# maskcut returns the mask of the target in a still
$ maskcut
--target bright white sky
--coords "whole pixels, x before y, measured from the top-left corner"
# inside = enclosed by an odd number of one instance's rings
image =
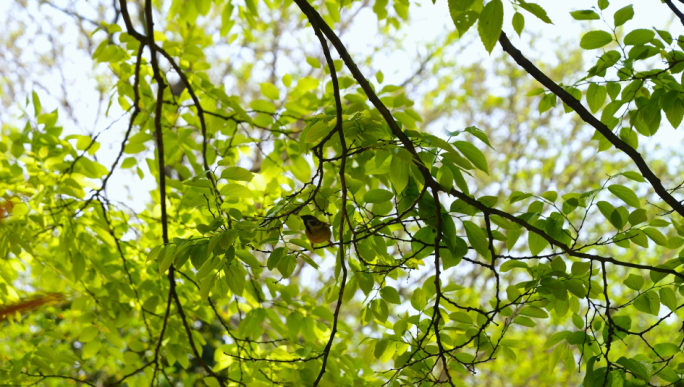
[[[552,64],[557,60],[552,51],[557,50],[556,39],[578,43],[582,33],[590,29],[608,29],[603,21],[575,21],[568,12],[595,7],[596,0],[575,0],[568,2],[553,0],[538,0],[546,10],[554,25],[545,24],[532,15],[523,10],[527,31],[543,31],[543,39],[535,44],[536,52],[531,50],[526,35],[521,39],[514,33],[510,23],[513,13],[512,7],[506,2],[504,29],[514,44],[527,56]],[[374,68],[384,68],[385,84],[402,82],[412,71],[410,55],[425,41],[431,41],[454,29],[449,14],[446,0],[437,0],[437,5],[425,0],[421,5],[411,4],[411,15],[413,19],[405,44],[406,51],[389,57],[379,56]],[[674,36],[684,33],[684,28],[660,0],[640,0],[635,2],[629,1],[614,1],[603,14],[612,25],[614,11],[634,2],[635,17],[622,28],[650,28],[656,24],[660,27],[669,22],[668,29]],[[129,206],[138,212],[144,208],[144,198],[148,197],[148,191],[156,188],[156,184],[147,172],[147,168],[142,162],[140,166],[147,175],[141,182],[136,174],[116,172],[108,186],[109,197],[128,202]],[[377,35],[376,15],[367,9],[359,14],[354,27],[343,38],[352,53],[364,51],[364,42],[370,42],[368,37]],[[128,119],[124,118],[101,137],[102,146],[97,159],[108,168],[118,152],[121,133],[125,130]],[[664,126],[651,141],[649,148],[658,144],[665,147],[679,147],[684,136],[684,129],[675,130]],[[87,78],[91,71],[91,63],[84,62],[81,69],[70,69],[69,74],[77,74],[77,84],[71,92],[85,95],[92,93],[93,83]],[[470,46],[459,59],[466,65],[479,61],[488,66],[488,56],[479,42]],[[86,122],[95,122],[95,110],[90,105],[74,106],[78,116],[87,117]],[[112,108],[108,119],[102,119],[94,131],[98,132],[121,115],[120,109]],[[6,14],[11,2],[6,0],[0,0],[0,15]],[[44,107],[51,111],[57,104],[42,96]],[[67,126],[64,133],[80,133],[78,129]],[[373,75],[371,69],[361,69],[367,77]],[[41,12],[57,12],[43,5]],[[587,52],[587,58],[591,59],[598,52]],[[475,25],[468,33],[476,34]],[[494,50],[500,50],[499,45]],[[644,143],[644,137],[639,140]]]

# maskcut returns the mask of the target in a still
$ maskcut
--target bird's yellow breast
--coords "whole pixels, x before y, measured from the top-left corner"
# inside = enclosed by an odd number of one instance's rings
[[[304,231],[308,239],[313,243],[320,243],[329,241],[331,237],[331,232],[328,226],[324,226],[314,229],[310,232],[307,230]]]

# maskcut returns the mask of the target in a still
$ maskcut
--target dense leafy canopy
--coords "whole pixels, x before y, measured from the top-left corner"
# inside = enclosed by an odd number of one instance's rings
[[[684,211],[681,170],[668,170],[667,159],[681,160],[681,154],[644,146],[659,131],[675,131],[684,116],[681,73],[684,69],[684,36],[673,38],[664,23],[651,29],[629,29],[634,7],[600,0],[593,9],[567,11],[579,23],[603,19],[606,25],[574,39],[554,70],[536,66],[505,34],[509,26],[522,37],[527,17],[553,24],[543,6],[521,0],[448,0],[453,27],[417,61],[418,72],[401,85],[386,84],[382,70],[370,76],[374,56],[358,55],[339,38],[360,10],[372,9],[378,20],[380,47],[399,50],[413,4],[403,0],[366,2],[328,1],[121,0],[93,7],[97,17],[48,1],[42,8],[63,13],[80,29],[100,78],[101,116],[118,121],[109,110],[121,108],[123,126],[110,161],[102,161],[101,127],[85,136],[63,127],[75,121],[65,95],[61,109],[46,111],[37,90],[12,100],[24,113],[2,126],[0,197],[0,380],[15,385],[126,385],[269,386],[534,385],[632,386],[679,384],[684,371],[679,297],[684,294]],[[148,196],[139,188],[134,193],[148,208],[136,212],[108,191],[122,169],[158,183]],[[489,73],[479,65],[456,68],[458,51],[475,43],[502,65]],[[308,243],[300,216],[311,214],[331,225],[332,245]],[[592,50],[594,63],[584,66],[580,49]],[[18,12],[30,12],[33,3],[16,5]],[[677,17],[684,17],[671,1],[664,1]],[[15,35],[2,42],[9,51]]]

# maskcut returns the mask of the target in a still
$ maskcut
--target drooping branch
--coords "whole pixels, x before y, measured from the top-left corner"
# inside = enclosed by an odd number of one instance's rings
[[[164,153],[164,147],[162,125],[163,103],[163,97],[166,84],[161,74],[158,62],[154,38],[154,34],[150,33],[148,36],[147,44],[150,50],[153,72],[153,76],[157,83],[157,93],[155,109],[155,121],[154,119],[158,166],[161,214],[162,237],[164,245],[169,244],[168,231],[168,223],[166,203],[166,181]],[[152,378],[152,383],[154,383],[159,365],[159,359],[160,351],[169,317],[172,297],[175,295],[175,288],[174,267],[170,266],[168,274],[169,286],[169,292],[167,301],[167,305],[162,328],[155,352],[155,364],[154,373],[155,377]],[[152,7],[151,0],[146,0],[145,5],[145,17],[148,31],[153,31]]]
[[[343,130],[343,124],[342,105],[338,80],[334,62],[332,58],[325,39],[321,32],[317,20],[309,18],[309,20],[320,43],[330,71],[334,97],[336,106],[336,123],[335,130],[330,133],[332,134],[336,132],[339,136],[342,154],[340,160],[340,169],[339,173],[341,188],[341,210],[344,215],[340,217],[338,258],[341,266],[342,276],[339,294],[333,317],[333,322],[330,336],[323,353],[323,357],[321,369],[314,383],[314,387],[319,384],[326,370],[326,366],[336,333],[345,289],[348,272],[346,265],[344,253],[345,248],[344,243],[344,235],[346,214],[347,190],[345,172],[346,174],[346,163],[348,155],[348,150]],[[326,139],[323,139],[320,143],[321,145],[325,143]],[[352,228],[351,222],[348,227]],[[322,149],[319,154],[322,156]]]
[[[664,1],[672,11],[679,19],[682,24],[683,26],[684,24],[684,13],[683,13],[673,4],[671,0],[664,0]]]
[[[514,60],[534,78],[569,106],[587,123],[593,127],[600,133],[612,144],[631,158],[645,179],[649,182],[656,192],[671,208],[682,216],[684,216],[684,205],[673,197],[665,188],[662,184],[660,180],[649,167],[639,152],[626,143],[616,135],[609,128],[586,109],[579,100],[575,98],[547,76],[523,55],[521,51],[515,48],[502,30],[499,41],[504,51],[508,53]]]
[[[196,109],[198,117],[200,121],[200,127],[203,138],[202,154],[203,158],[203,166],[206,171],[211,171],[208,164],[207,157],[207,147],[209,140],[207,136],[207,129],[205,117],[205,112],[201,105],[200,101],[193,87],[190,83],[188,77],[168,52],[154,43],[154,51],[159,52],[169,63],[181,79],[182,83],[186,87]],[[119,0],[121,9],[121,14],[124,20],[126,27],[127,33],[137,39],[142,45],[150,42],[154,42],[153,32],[149,34],[151,38],[137,32],[133,26],[129,12],[128,12],[126,0]],[[212,173],[208,173],[208,178],[212,184],[214,190],[220,200],[216,184],[216,180]],[[148,24],[147,31],[155,31],[149,26]]]
[[[444,347],[440,335],[439,321],[442,319],[440,305],[440,301],[442,296],[440,271],[440,247],[442,235],[442,219],[441,204],[439,200],[439,191],[436,187],[432,189],[436,215],[436,222],[435,226],[436,232],[434,243],[435,287],[435,300],[433,308],[433,312],[432,323],[434,327],[435,337],[438,347],[438,356],[442,363],[442,367],[448,382],[453,387],[455,387],[449,372]]]

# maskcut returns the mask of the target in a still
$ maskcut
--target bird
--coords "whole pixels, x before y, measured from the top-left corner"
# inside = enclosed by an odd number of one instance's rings
[[[312,245],[316,243],[328,242],[329,245],[332,245],[331,238],[332,234],[330,228],[330,226],[326,223],[321,221],[314,216],[310,215],[303,215],[299,217],[303,220],[305,228],[305,234]]]

